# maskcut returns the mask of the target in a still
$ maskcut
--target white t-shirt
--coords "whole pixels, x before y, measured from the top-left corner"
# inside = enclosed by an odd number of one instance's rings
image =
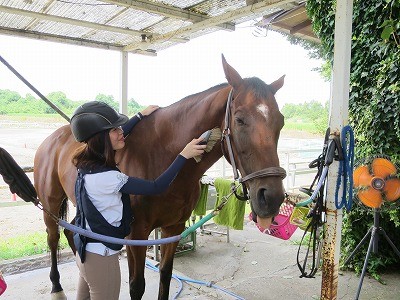
[[[89,198],[97,209],[107,221],[107,222],[116,227],[120,226],[123,213],[122,193],[119,191],[124,184],[128,181],[128,176],[118,171],[111,170],[104,172],[92,174],[87,174],[84,176],[85,184],[84,184]],[[105,256],[112,255],[117,253],[120,251],[113,250],[100,243],[88,243],[86,247],[86,251]],[[87,230],[91,230],[87,220],[86,225]]]

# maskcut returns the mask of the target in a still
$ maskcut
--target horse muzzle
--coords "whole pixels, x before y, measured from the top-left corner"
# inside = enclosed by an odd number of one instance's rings
[[[272,223],[275,216],[278,215],[280,206],[283,202],[285,195],[283,189],[274,189],[258,188],[257,192],[251,200],[251,205],[253,216],[253,221],[258,223],[261,227],[265,228],[269,228]]]

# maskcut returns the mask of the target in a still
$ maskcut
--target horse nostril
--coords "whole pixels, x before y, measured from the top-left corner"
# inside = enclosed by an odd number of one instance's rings
[[[260,214],[266,216],[276,215],[278,213],[279,209],[280,206],[283,201],[283,196],[281,197],[276,194],[270,189],[261,188],[258,190],[257,197],[257,203],[258,207],[260,210]]]
[[[258,200],[259,205],[264,206],[268,205],[267,204],[267,190],[263,188],[260,188],[258,191],[257,198],[257,202]]]

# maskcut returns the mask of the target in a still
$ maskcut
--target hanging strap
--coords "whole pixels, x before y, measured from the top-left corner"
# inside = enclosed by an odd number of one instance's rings
[[[308,225],[303,235],[298,249],[297,256],[297,265],[301,273],[300,278],[313,278],[317,271],[320,263],[319,258],[320,257],[319,253],[321,241],[319,234],[320,228],[324,221],[323,219],[324,209],[322,200],[323,196],[321,193],[318,198],[317,202],[314,208],[310,212],[308,217],[312,218],[311,222]],[[303,263],[300,263],[300,252],[302,248],[303,242],[308,232],[310,232],[310,237],[306,246],[306,250]],[[309,270],[307,270],[308,263],[308,259],[310,251],[312,251],[312,260],[311,265]]]
[[[302,206],[307,205],[314,201],[315,201],[313,209],[312,208],[307,217],[312,218],[305,231],[298,249],[297,256],[297,264],[301,273],[300,277],[313,278],[317,271],[319,266],[319,256],[318,252],[321,241],[319,235],[320,228],[325,222],[325,215],[324,194],[325,184],[329,167],[333,160],[335,155],[335,141],[329,139],[329,127],[326,132],[324,145],[322,153],[317,159],[309,164],[319,168],[316,176],[309,189],[311,191],[316,181],[319,181],[309,200],[297,204],[297,206]],[[300,263],[300,252],[307,232],[310,232],[310,238],[306,246],[306,251],[303,263]],[[312,261],[310,269],[307,271],[309,252],[312,251]]]

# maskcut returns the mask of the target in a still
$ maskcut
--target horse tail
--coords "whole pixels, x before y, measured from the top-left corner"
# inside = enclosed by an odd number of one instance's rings
[[[11,192],[16,194],[22,199],[27,202],[32,202],[36,205],[38,203],[37,194],[35,189],[32,183],[25,173],[25,171],[21,168],[10,154],[4,149],[0,147],[0,173],[3,177],[4,181],[9,187]]]

